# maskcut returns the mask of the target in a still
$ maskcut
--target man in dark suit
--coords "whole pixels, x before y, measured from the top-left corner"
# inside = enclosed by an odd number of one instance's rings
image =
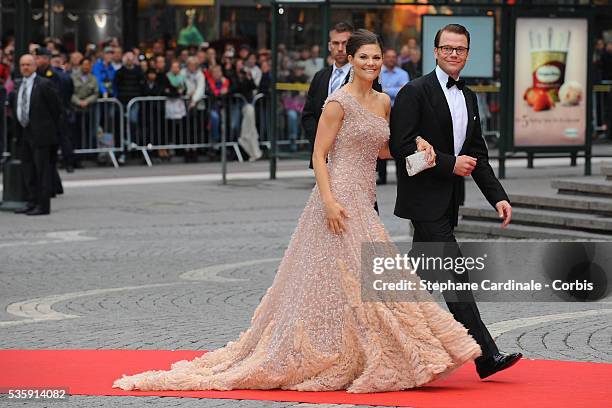
[[[50,213],[50,199],[53,189],[52,149],[57,147],[57,131],[62,110],[62,103],[56,90],[50,81],[36,74],[36,65],[33,55],[25,54],[20,60],[21,83],[17,90],[17,94],[13,93],[11,97],[11,105],[16,117],[15,125],[22,149],[22,156],[26,189],[28,197],[26,206],[14,212],[18,213],[24,213],[28,215],[44,215]]]
[[[329,95],[348,82],[349,74],[351,66],[348,62],[348,57],[346,53],[346,45],[348,40],[354,29],[349,23],[343,22],[339,22],[333,26],[329,33],[329,39],[328,47],[330,54],[334,61],[333,65],[324,68],[320,70],[314,75],[309,88],[306,101],[302,112],[301,123],[310,142],[311,156],[314,146],[317,128],[323,105]],[[373,85],[373,89],[382,92],[382,87],[376,80]],[[309,168],[313,168],[311,158]]]
[[[436,35],[434,52],[438,65],[433,72],[409,83],[401,89],[396,98],[391,117],[391,130],[390,149],[393,156],[401,160],[419,150],[424,150],[420,136],[433,146],[437,165],[409,178],[404,166],[400,167],[395,213],[398,217],[410,219],[414,228],[413,248],[423,242],[446,243],[445,248],[452,248],[454,256],[460,256],[453,229],[457,225],[462,178],[471,175],[487,200],[498,212],[504,227],[510,222],[512,209],[505,192],[495,175],[488,161],[488,152],[481,130],[476,97],[459,76],[467,61],[470,41],[468,32],[463,26],[452,24],[441,29]],[[519,353],[502,354],[482,321],[471,291],[451,292],[446,291],[444,296],[449,309],[457,321],[461,322],[480,345],[483,353],[475,362],[479,377],[485,378],[514,364],[523,356]],[[452,273],[452,278],[462,282],[469,280],[467,274]]]
[[[76,161],[76,156],[74,152],[74,147],[72,143],[72,131],[74,123],[74,113],[72,109],[71,99],[74,92],[74,84],[71,75],[61,66],[61,54],[53,53],[51,57],[51,63],[48,68],[52,70],[59,78],[59,95],[63,105],[64,118],[62,127],[58,135],[62,151],[62,157],[65,170],[69,173],[74,172]]]
[[[58,160],[57,151],[59,145],[61,145],[63,157],[71,157],[73,154],[72,144],[64,136],[66,127],[66,119],[63,111],[58,126],[58,133],[57,137],[58,145],[52,148],[51,165],[53,173],[52,180],[52,198],[59,194],[63,194],[63,187],[57,164]],[[50,64],[51,53],[46,47],[39,47],[34,50],[34,56],[37,67],[36,73],[38,77],[47,79],[53,86],[61,101],[62,97],[62,81],[58,73]]]

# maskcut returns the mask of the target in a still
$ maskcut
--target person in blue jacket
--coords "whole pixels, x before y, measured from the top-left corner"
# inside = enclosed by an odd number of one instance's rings
[[[115,74],[115,70],[111,63],[114,51],[113,47],[105,47],[103,55],[94,65],[92,71],[93,75],[97,78],[100,94],[104,98],[106,98],[115,96],[113,85]]]

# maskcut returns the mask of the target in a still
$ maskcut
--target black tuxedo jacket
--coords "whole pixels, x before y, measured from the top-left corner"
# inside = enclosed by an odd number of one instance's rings
[[[331,65],[318,71],[315,75],[312,80],[307,94],[307,98],[302,113],[301,122],[310,143],[311,157],[314,146],[317,128],[320,117],[322,113],[322,108],[324,103],[328,96],[328,89],[333,69]],[[373,88],[377,91],[382,92],[382,88],[378,81],[374,81]],[[344,80],[343,85],[348,82],[348,73]],[[309,165],[312,169],[312,158]]]
[[[434,70],[429,74],[406,84],[397,95],[391,115],[390,126],[391,130],[390,149],[395,159],[402,160],[416,150],[415,138],[420,135],[432,145],[436,152],[436,166],[411,177],[407,173],[404,166],[399,166],[395,215],[415,221],[434,221],[440,219],[450,210],[453,224],[457,225],[458,209],[461,198],[461,178],[453,173],[456,158],[454,154],[454,142],[451,113],[445,96]],[[488,151],[482,135],[476,95],[468,88],[464,86],[463,93],[465,98],[468,115],[468,122],[465,141],[459,155],[468,155],[477,158],[477,164],[472,173],[473,178],[487,200],[493,206],[499,201],[509,199],[488,162]]]
[[[62,102],[56,89],[50,81],[37,75],[34,80],[30,98],[30,102],[29,123],[26,129],[22,127],[17,118],[17,110],[18,94],[20,90],[20,84],[16,86],[15,91],[11,93],[9,101],[15,120],[14,120],[17,134],[31,139],[33,146],[39,147],[57,145],[58,143],[57,135],[62,113]]]

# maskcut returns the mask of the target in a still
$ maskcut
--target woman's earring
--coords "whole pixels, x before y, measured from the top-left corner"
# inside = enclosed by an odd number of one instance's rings
[[[354,69],[355,68],[351,67],[349,73],[349,77],[348,82],[351,83],[353,82],[354,78]]]
[[[382,86],[381,76],[379,75],[377,79],[378,83],[378,84]]]

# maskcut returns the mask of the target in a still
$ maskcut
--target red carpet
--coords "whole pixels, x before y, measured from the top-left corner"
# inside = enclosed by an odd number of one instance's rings
[[[409,391],[372,394],[349,394],[345,392],[330,392],[258,391],[245,390],[227,391],[173,391],[159,392],[125,391],[111,387],[113,380],[120,377],[122,373],[130,374],[153,369],[169,369],[171,363],[183,359],[191,359],[203,353],[199,351],[121,350],[0,350],[0,387],[69,387],[70,395],[157,396],[168,396],[302,402],[312,403],[426,407],[487,407],[609,407],[612,400],[612,364],[551,361],[547,360],[523,360],[510,369],[495,375],[485,382],[478,379],[473,364],[466,365],[448,377],[425,387]]]

